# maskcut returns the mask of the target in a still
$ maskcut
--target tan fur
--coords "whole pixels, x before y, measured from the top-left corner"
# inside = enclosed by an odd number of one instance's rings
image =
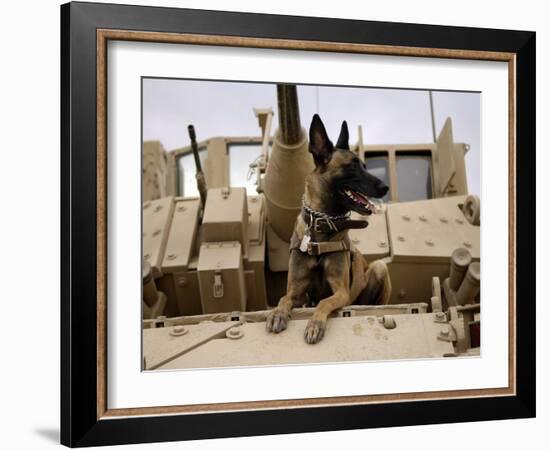
[[[296,249],[292,250],[290,255],[287,288],[287,293],[280,300],[278,305],[269,315],[266,324],[267,329],[272,332],[278,333],[286,329],[292,307],[306,304],[306,294],[311,282],[311,272],[317,264],[322,264],[324,271],[324,275],[332,291],[332,295],[319,302],[313,315],[306,327],[304,337],[306,341],[311,344],[319,342],[324,336],[329,315],[336,310],[353,303],[362,295],[369,297],[369,293],[378,293],[375,300],[375,304],[387,304],[391,294],[391,284],[387,267],[383,261],[374,261],[369,265],[365,259],[357,249],[353,248],[350,252],[345,251],[325,254],[319,257],[311,256]],[[306,190],[311,197],[309,201],[313,204],[320,199],[311,194],[317,190],[318,183],[313,176],[308,182]],[[295,230],[300,240],[304,235],[307,227],[300,214],[296,220]],[[332,235],[330,240],[342,240],[347,234],[347,230]],[[326,240],[322,235],[317,237],[313,232],[312,239]],[[350,263],[351,264],[352,282],[350,286]]]

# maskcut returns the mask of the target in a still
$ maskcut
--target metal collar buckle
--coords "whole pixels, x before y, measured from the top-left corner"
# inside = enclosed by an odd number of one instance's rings
[[[314,218],[312,223],[314,232],[322,233],[321,226],[324,222],[328,227],[329,229],[333,231],[337,231],[337,229],[335,225],[332,220],[327,218],[321,217],[317,218]]]

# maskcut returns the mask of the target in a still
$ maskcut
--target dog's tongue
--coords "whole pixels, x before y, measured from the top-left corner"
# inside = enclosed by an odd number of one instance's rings
[[[347,190],[348,195],[356,202],[360,204],[365,207],[368,211],[372,213],[375,208],[375,205],[364,195],[360,193],[351,190]]]
[[[353,197],[356,202],[360,203],[364,206],[372,213],[374,209],[374,204],[368,199],[366,195],[360,194],[357,192],[353,192]]]
[[[359,194],[353,191],[351,191],[352,196],[355,201],[364,205],[367,205],[367,202],[365,198]]]

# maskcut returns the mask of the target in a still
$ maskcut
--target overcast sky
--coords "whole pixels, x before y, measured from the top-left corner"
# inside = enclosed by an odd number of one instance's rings
[[[172,150],[189,144],[186,125],[194,123],[198,140],[216,136],[260,136],[260,129],[252,108],[272,108],[275,113],[272,131],[277,127],[276,87],[272,84],[162,79],[143,79],[143,140],[160,140],[166,150]],[[365,144],[412,144],[433,142],[429,97],[428,91],[394,89],[318,86],[297,86],[302,124],[307,129],[314,113],[320,115],[332,140],[336,140],[342,120],[347,120],[350,131],[350,143],[357,143],[357,125],[363,126],[363,139]],[[469,192],[480,195],[480,93],[433,92],[435,127],[438,134],[447,117],[452,117],[454,141],[470,144],[470,150],[466,157]]]

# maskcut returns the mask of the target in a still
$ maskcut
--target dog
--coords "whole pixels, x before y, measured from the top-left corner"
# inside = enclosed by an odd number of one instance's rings
[[[306,179],[302,210],[297,218],[293,235],[291,239],[287,291],[267,317],[266,327],[269,332],[278,333],[286,329],[292,308],[304,305],[319,293],[323,284],[328,284],[332,294],[318,302],[314,312],[305,329],[304,338],[307,343],[314,344],[322,340],[325,333],[328,317],[333,311],[356,302],[366,304],[387,304],[391,294],[391,284],[386,264],[381,261],[375,261],[369,265],[359,251],[352,246],[347,231],[352,228],[366,228],[368,221],[350,219],[351,210],[363,215],[371,215],[376,207],[368,198],[382,198],[390,190],[382,181],[368,172],[365,165],[349,147],[349,134],[346,120],[342,124],[336,147],[330,141],[320,117],[315,113],[312,120],[309,133],[309,150],[314,159],[315,169]]]

